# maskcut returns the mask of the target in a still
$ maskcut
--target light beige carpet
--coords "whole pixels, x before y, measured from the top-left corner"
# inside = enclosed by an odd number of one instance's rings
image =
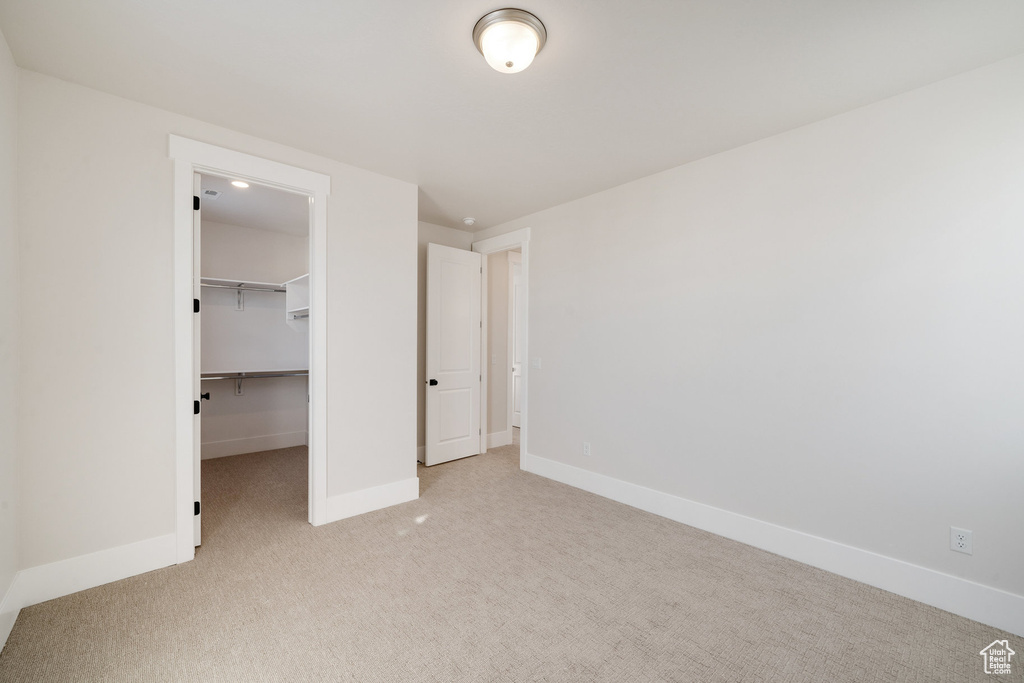
[[[977,623],[519,471],[515,448],[503,447],[488,454],[419,471],[422,497],[417,501],[314,529],[305,522],[305,449],[291,449],[204,461],[204,542],[194,561],[24,609],[0,658],[0,681],[814,681],[985,681],[979,650],[1004,633]],[[1022,639],[1011,637],[1011,647],[1024,654]]]

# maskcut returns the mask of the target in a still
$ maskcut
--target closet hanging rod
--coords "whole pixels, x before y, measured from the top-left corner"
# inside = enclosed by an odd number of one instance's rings
[[[308,370],[297,370],[293,371],[250,372],[232,373],[209,373],[201,375],[201,380],[232,380],[249,379],[266,378],[287,377],[308,376]]]
[[[279,292],[283,293],[288,290],[282,288],[258,287],[247,286],[243,284],[235,285],[227,285],[217,284],[201,283],[202,287],[222,288],[243,291],[256,291]]]

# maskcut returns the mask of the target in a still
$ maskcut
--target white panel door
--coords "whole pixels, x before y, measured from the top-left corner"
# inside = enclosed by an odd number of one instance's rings
[[[194,411],[194,438],[193,445],[194,479],[194,498],[196,509],[194,517],[194,544],[198,547],[201,543],[201,409],[203,397],[201,383],[201,315],[193,314],[193,344],[194,348],[193,369],[193,391],[196,406],[200,406],[199,410]],[[201,301],[201,209],[198,199],[201,195],[201,175],[195,172],[193,185],[194,199],[193,224],[193,296],[195,301]],[[207,392],[204,398],[210,397]]]
[[[427,273],[426,364],[425,464],[429,466],[480,453],[481,343],[481,254],[434,244],[428,244]]]
[[[511,350],[509,354],[511,369],[511,423],[513,427],[520,427],[521,406],[522,348],[522,304],[521,289],[522,255],[517,252],[508,252],[510,280],[509,291],[510,295],[509,310],[510,323],[509,328]]]

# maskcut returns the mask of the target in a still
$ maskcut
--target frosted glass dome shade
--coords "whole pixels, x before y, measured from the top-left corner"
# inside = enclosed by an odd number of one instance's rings
[[[533,15],[521,10],[505,9],[496,11],[484,16],[477,24],[474,30],[474,41],[490,66],[501,73],[517,73],[527,68],[543,46],[546,38],[546,32],[542,23]]]

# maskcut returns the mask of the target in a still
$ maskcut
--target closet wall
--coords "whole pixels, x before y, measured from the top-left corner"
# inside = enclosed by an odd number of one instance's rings
[[[204,277],[239,277],[246,274],[247,279],[281,283],[308,272],[309,237],[209,221],[204,218],[202,222],[202,255],[201,272]]]
[[[308,369],[308,319],[286,319],[284,292],[244,291],[244,308],[239,311],[237,290],[202,287],[202,374]],[[234,380],[203,380],[202,391],[211,393],[203,408],[201,457],[205,459],[307,444],[307,377],[242,379],[240,396]],[[203,220],[202,229],[201,275],[205,278],[231,279],[281,284],[308,272],[308,237]]]

